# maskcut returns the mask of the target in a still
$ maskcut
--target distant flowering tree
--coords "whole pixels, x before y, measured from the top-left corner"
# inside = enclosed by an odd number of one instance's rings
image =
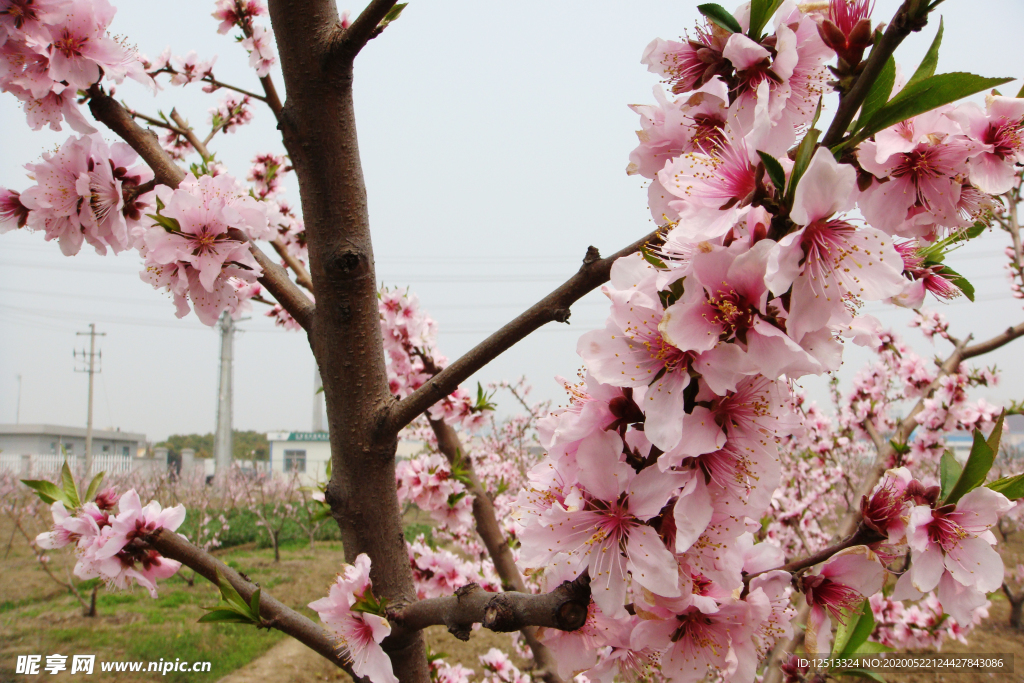
[[[535,660],[532,674],[523,674],[499,651],[480,658],[486,682],[660,677],[681,683],[712,677],[737,683],[844,673],[803,670],[791,661],[797,622],[806,620],[806,651],[852,654],[912,638],[885,631],[898,602],[919,600],[924,621],[944,612],[965,630],[1005,578],[991,529],[1024,493],[1024,475],[988,481],[1004,422],[999,410],[966,394],[995,376],[964,364],[1024,335],[1024,323],[984,341],[953,337],[943,317],[920,309],[927,298],[973,297],[973,287],[949,265],[952,250],[997,224],[1010,235],[1010,269],[1019,292],[1024,266],[1017,213],[1024,148],[1024,101],[992,90],[1011,79],[935,73],[942,28],[922,63],[906,78],[892,55],[906,36],[925,27],[938,2],[905,0],[884,30],[872,30],[868,0],[835,0],[799,6],[791,0],[753,0],[731,13],[713,2],[699,7],[706,20],[684,41],[653,40],[642,61],[664,80],[652,105],[634,105],[642,129],[626,170],[649,180],[649,207],[658,229],[605,259],[591,246],[578,273],[464,356],[450,363],[435,348],[436,327],[407,292],[378,289],[352,103],[353,61],[404,9],[392,0],[374,0],[352,21],[328,0],[269,0],[270,30],[260,1],[216,0],[219,32],[237,31],[263,94],[223,83],[195,53],[149,59],[106,36],[114,10],[105,0],[0,0],[0,87],[22,101],[30,127],[70,125],[78,134],[30,168],[33,186],[0,190],[0,227],[41,231],[70,257],[87,243],[98,252],[136,250],[146,260],[142,279],[172,295],[179,318],[193,311],[206,324],[264,302],[279,325],[306,331],[324,381],[332,450],[331,477],[322,499],[339,527],[349,562],[326,597],[311,604],[322,626],[280,604],[243,576],[175,533],[186,509],[147,503],[134,487],[114,496],[80,491],[73,477],[28,482],[51,507],[53,528],[36,539],[41,548],[76,547],[76,573],[120,588],[136,582],[152,592],[183,563],[220,586],[224,600],[204,621],[241,621],[292,635],[354,675],[379,683],[467,679],[470,671],[427,659],[421,630],[440,623],[464,640],[476,625],[519,634]],[[477,370],[547,322],[567,320],[571,304],[600,285],[611,302],[606,326],[580,337],[581,383],[568,384],[569,406],[549,412],[525,403],[522,385],[509,387],[527,412],[500,424],[492,415],[492,393],[460,387]],[[205,92],[229,91],[210,112],[210,132],[203,138],[176,112],[155,117],[123,107],[106,89],[128,77],[155,88],[201,83]],[[262,104],[274,113],[288,156],[257,153],[244,185],[209,150],[217,135],[237,131]],[[832,418],[802,400],[792,382],[839,369],[845,340],[877,354]],[[920,310],[916,326],[954,347],[937,365],[916,355],[860,307],[876,301]],[[400,502],[411,501],[430,513],[451,549],[403,540]],[[975,443],[965,464],[944,451],[944,434],[971,429]],[[426,444],[424,453],[396,467],[396,442],[405,429]],[[280,197],[280,177],[297,174],[302,212]],[[275,38],[288,95],[284,105],[270,74]],[[79,108],[83,105],[121,141],[108,144]],[[826,98],[839,101],[827,130],[820,117]],[[985,91],[985,106],[957,101]],[[810,521],[827,506],[841,517]],[[270,243],[282,266],[256,244]],[[892,406],[910,400],[901,418]]]

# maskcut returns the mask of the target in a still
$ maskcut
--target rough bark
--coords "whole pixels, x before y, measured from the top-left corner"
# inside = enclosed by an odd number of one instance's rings
[[[269,9],[278,46],[287,97],[279,117],[279,127],[299,183],[311,275],[318,302],[310,330],[310,341],[323,380],[332,452],[332,478],[325,493],[350,561],[363,552],[372,558],[371,576],[375,594],[395,606],[415,600],[413,580],[406,550],[395,483],[396,434],[378,436],[379,422],[394,400],[389,391],[377,308],[376,283],[367,201],[359,154],[352,93],[353,62],[362,34],[349,34],[341,28],[335,4],[329,0],[270,0]],[[392,660],[395,675],[404,683],[428,683],[429,677],[421,632],[397,627],[382,645]],[[387,8],[374,1],[352,25],[376,27]],[[339,55],[338,44],[346,45]]]

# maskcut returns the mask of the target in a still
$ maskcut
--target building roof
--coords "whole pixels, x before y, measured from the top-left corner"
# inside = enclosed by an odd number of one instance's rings
[[[329,433],[325,431],[317,431],[299,432],[268,432],[267,437],[268,441],[314,442],[329,442]]]
[[[40,435],[64,437],[78,437],[85,438],[88,430],[83,427],[76,427],[41,424],[8,424],[0,426],[0,436],[7,435]],[[116,430],[106,430],[93,428],[93,439],[102,440],[101,439],[145,442],[146,438],[144,434],[127,432]]]

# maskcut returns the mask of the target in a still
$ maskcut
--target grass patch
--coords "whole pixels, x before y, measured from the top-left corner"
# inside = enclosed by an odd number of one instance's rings
[[[169,628],[132,638],[127,649],[128,656],[139,661],[179,660],[192,662],[211,661],[211,671],[203,676],[215,680],[248,663],[263,653],[284,636],[278,632],[260,630],[247,626],[227,624],[192,625],[179,622]],[[195,679],[195,675],[189,672],[171,672],[160,678],[181,683]]]

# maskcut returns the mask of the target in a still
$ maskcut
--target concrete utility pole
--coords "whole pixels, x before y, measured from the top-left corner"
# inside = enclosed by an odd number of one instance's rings
[[[227,473],[231,466],[233,450],[232,417],[233,339],[235,330],[234,321],[226,310],[221,316],[219,323],[221,338],[220,374],[217,415],[217,428],[214,441],[215,475],[221,476]]]
[[[323,431],[323,418],[324,408],[323,385],[319,370],[315,363],[314,373],[314,396],[313,409],[312,430],[315,432]]]
[[[85,472],[87,477],[92,475],[92,445],[93,423],[93,399],[94,375],[102,370],[97,367],[96,359],[102,359],[101,352],[97,354],[95,344],[97,336],[106,336],[106,333],[96,333],[94,324],[89,324],[89,332],[77,332],[76,336],[90,336],[90,341],[88,355],[83,351],[75,351],[73,356],[77,359],[81,353],[82,360],[86,364],[86,368],[82,370],[76,370],[76,372],[87,372],[89,376],[88,387],[87,428],[85,451]]]

